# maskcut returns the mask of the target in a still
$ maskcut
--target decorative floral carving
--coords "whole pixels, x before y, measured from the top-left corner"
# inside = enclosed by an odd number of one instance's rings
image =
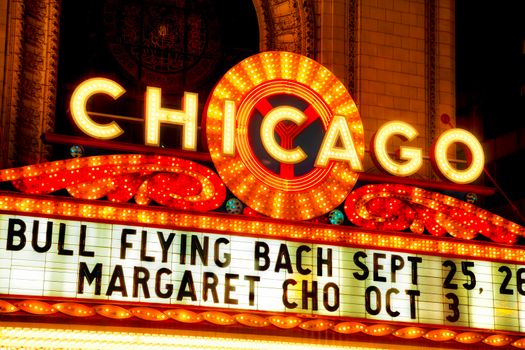
[[[299,53],[309,57],[314,57],[315,53],[315,21],[313,17],[313,6],[311,0],[297,1],[299,0],[261,0],[258,4],[262,10],[264,21],[264,28],[265,33],[264,40],[261,44],[262,50],[281,50]]]

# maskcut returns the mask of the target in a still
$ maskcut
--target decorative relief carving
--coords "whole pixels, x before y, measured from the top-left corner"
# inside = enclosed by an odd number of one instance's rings
[[[13,79],[12,92],[17,98],[13,106],[16,112],[11,118],[15,126],[10,132],[9,149],[13,151],[9,153],[10,163],[15,164],[31,164],[45,161],[49,154],[49,147],[43,144],[41,140],[42,133],[53,130],[56,93],[56,86],[59,14],[60,4],[58,0],[28,0],[18,3],[23,12],[19,19],[12,19],[14,25],[21,40],[19,44],[18,58],[23,64],[13,72]],[[9,59],[15,59],[13,54]]]
[[[315,29],[313,12],[313,5],[311,0],[253,0],[259,14],[264,19],[260,22],[261,40],[261,50],[284,50],[299,53],[309,57],[315,57]]]
[[[41,85],[34,81],[32,81],[28,79],[23,79],[22,82],[21,87],[21,91],[23,91],[23,95],[25,99],[23,103],[27,103],[30,101],[32,101],[38,104],[39,104],[42,99],[43,93]]]
[[[426,62],[426,79],[427,101],[427,134],[426,138],[427,142],[427,149],[430,149],[432,145],[432,140],[435,140],[436,130],[436,65],[436,20],[437,22],[436,0],[429,0],[425,2],[425,15],[426,20],[425,24]],[[435,178],[435,174],[430,171],[429,178]]]
[[[220,32],[220,24],[214,13],[213,0],[193,0],[189,2],[166,1],[162,2],[147,0],[106,0],[104,7],[104,23],[105,35],[109,49],[122,68],[130,75],[146,84],[168,86],[170,90],[179,91],[188,86],[196,87],[207,83],[219,65],[222,47]]]
[[[26,17],[24,27],[24,41],[26,45],[29,44],[37,46],[41,49],[45,44],[45,38],[46,34],[44,28],[40,26],[43,23],[39,23],[40,21],[30,17]]]
[[[16,154],[15,141],[17,137],[16,131],[16,127],[20,97],[19,92],[20,79],[23,68],[23,30],[24,4],[22,0],[13,0],[9,3],[8,26],[6,41],[5,70],[1,120],[2,124],[2,135],[1,144],[2,148],[1,157],[3,166],[7,166],[15,164]]]
[[[46,1],[38,0],[26,0],[25,3],[26,14],[33,17],[38,18],[44,18],[46,15],[47,5],[48,5]]]
[[[349,43],[348,60],[348,70],[347,75],[348,89],[354,98],[354,99],[358,100],[357,91],[358,93],[358,82],[357,65],[358,59],[357,55],[358,53],[357,49],[358,45],[357,33],[358,29],[358,0],[349,0],[348,33]]]
[[[37,53],[29,51],[24,53],[24,67],[26,70],[37,71],[41,71],[44,69],[45,61],[43,57]]]
[[[43,102],[44,106],[42,128],[42,133],[54,131],[56,104],[56,91],[58,71],[58,51],[60,15],[60,0],[50,0],[47,7],[48,19],[47,23],[48,27],[48,35],[46,52],[47,60],[45,81],[44,82],[44,93]],[[52,149],[52,145],[46,145],[39,141],[41,149],[41,154],[40,161],[44,161],[51,153]]]

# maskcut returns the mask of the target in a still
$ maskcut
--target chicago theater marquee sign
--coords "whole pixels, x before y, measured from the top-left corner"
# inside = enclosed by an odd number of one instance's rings
[[[454,340],[465,343],[481,341],[496,345],[508,340],[517,346],[525,329],[525,254],[515,243],[525,232],[524,228],[476,206],[445,195],[407,185],[381,184],[354,187],[361,171],[365,149],[363,129],[357,109],[347,90],[330,71],[309,58],[286,52],[266,52],[248,58],[229,70],[214,88],[205,106],[202,130],[214,165],[169,156],[126,154],[78,158],[0,171],[0,181],[11,183],[18,191],[0,192],[0,313],[15,316],[21,313],[37,315],[62,314],[66,317],[103,317],[193,323],[206,321],[220,326],[239,324],[248,327],[301,328],[305,330],[392,335],[407,339]],[[439,175],[460,185],[477,180],[484,167],[484,155],[479,141],[466,130],[450,129],[438,137],[431,150],[432,166]],[[161,124],[181,125],[183,151],[196,151],[198,132],[198,95],[185,92],[180,110],[163,107],[161,88],[149,87],[145,90],[144,137],[146,145],[158,146]],[[395,176],[411,176],[422,167],[422,149],[400,146],[398,161],[387,152],[387,143],[393,136],[412,141],[419,135],[414,127],[402,121],[391,121],[380,127],[372,138],[371,153],[377,166]],[[98,93],[117,99],[126,92],[117,82],[104,78],[93,78],[80,83],[71,97],[70,113],[78,128],[91,137],[110,140],[125,132],[115,121],[102,125],[91,118],[85,106]],[[447,158],[449,147],[459,142],[468,149],[469,161],[465,169],[456,169]],[[327,225],[316,219],[329,213],[353,225]],[[246,206],[242,216],[239,201],[227,200],[227,189]],[[239,207],[235,215],[219,210],[234,203]],[[66,190],[70,196],[49,194]]]

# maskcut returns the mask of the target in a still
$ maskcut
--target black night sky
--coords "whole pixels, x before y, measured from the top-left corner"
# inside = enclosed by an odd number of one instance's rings
[[[477,108],[477,113],[484,115],[484,139],[489,139],[519,127],[525,127],[524,98],[521,94],[521,87],[525,82],[525,57],[523,40],[525,40],[525,1],[506,1],[499,3],[480,1],[456,1],[456,64],[458,109],[457,114],[461,116],[472,113]]]
[[[456,43],[457,119],[458,126],[470,129],[490,147],[486,152],[487,162],[486,167],[509,198],[514,201],[521,198],[521,203],[516,204],[519,214],[514,210],[505,207],[507,202],[501,193],[487,200],[486,207],[497,212],[502,208],[500,214],[523,224],[525,188],[522,164],[525,160],[525,1],[512,1],[492,2],[484,1],[456,1]],[[512,151],[494,161],[492,147],[499,147],[498,152],[504,147]],[[488,180],[485,185],[495,187]]]

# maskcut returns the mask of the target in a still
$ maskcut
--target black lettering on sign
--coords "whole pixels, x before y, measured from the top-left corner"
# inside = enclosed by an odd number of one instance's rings
[[[332,277],[332,249],[330,248],[326,249],[327,251],[327,256],[325,260],[323,257],[323,248],[319,247],[317,249],[317,276],[323,276],[322,268],[324,264],[325,265],[327,266],[327,275],[328,277]]]
[[[449,304],[449,309],[454,313],[451,315],[449,315],[445,318],[450,322],[455,322],[459,319],[460,315],[459,306],[459,300],[457,296],[453,293],[448,293],[445,295],[449,300],[453,301]]]
[[[382,276],[379,275],[379,271],[382,270],[384,266],[379,262],[380,259],[384,259],[386,258],[386,254],[380,253],[374,253],[373,256],[373,280],[376,282],[386,282],[386,277]]]
[[[85,247],[86,245],[86,237],[87,225],[81,225],[80,228],[80,234],[79,251],[79,255],[81,256],[90,257],[94,257],[95,253],[92,251],[87,251]]]
[[[167,263],[168,259],[167,260],[168,255],[168,251],[175,237],[175,233],[171,233],[169,234],[167,239],[165,239],[163,233],[160,231],[158,231],[157,234],[161,246],[162,252],[162,263]]]
[[[138,266],[134,266],[133,287],[133,292],[132,294],[135,299],[139,296],[139,286],[142,287],[143,293],[145,298],[150,298],[150,295],[148,287],[148,282],[150,275],[149,270],[144,267]]]
[[[525,279],[523,276],[523,275],[525,272],[525,268],[521,268],[517,270],[517,289],[519,294],[523,296],[524,294],[525,296],[525,291],[524,287],[523,287],[525,283]]]
[[[260,281],[260,277],[258,276],[253,276],[247,275],[243,278],[248,281],[249,281],[249,305],[252,306],[254,305],[255,295],[255,282],[259,282]]]
[[[42,247],[38,245],[39,227],[39,221],[35,220],[33,223],[32,238],[32,246],[35,252],[42,253],[47,252],[50,248],[52,244],[52,231],[53,223],[50,221],[47,222],[46,232],[46,236],[44,245]]]
[[[391,282],[396,283],[396,272],[402,270],[404,266],[404,261],[403,257],[399,256],[400,255],[393,254],[391,258]]]
[[[236,288],[233,284],[232,286],[231,280],[236,280],[240,277],[239,276],[238,274],[234,274],[226,273],[225,276],[224,298],[225,303],[230,304],[234,304],[234,305],[238,304],[238,300],[231,297],[230,293],[235,292]]]
[[[282,243],[280,246],[276,262],[274,271],[279,273],[281,269],[285,269],[289,273],[293,273],[293,270],[289,253],[286,244]]]
[[[381,304],[381,294],[379,288],[375,286],[369,286],[365,291],[365,308],[368,314],[373,315],[377,315],[380,313],[382,305]],[[375,308],[372,307],[372,293],[374,294],[375,298]]]
[[[309,253],[312,249],[308,246],[306,245],[302,245],[297,248],[296,255],[296,262],[297,270],[300,274],[305,275],[307,275],[311,273],[311,269],[309,268],[304,268],[302,265],[302,256],[303,252]]]
[[[500,286],[500,291],[499,289],[500,294],[510,295],[514,295],[514,290],[509,288],[509,283],[511,282],[513,275],[512,271],[508,266],[504,266],[504,265],[499,267],[498,271],[504,273],[505,277]],[[516,288],[518,293],[523,296],[525,295],[525,289],[524,287],[525,283],[525,278],[524,276],[525,272],[525,268],[519,268],[516,272]]]
[[[415,301],[416,296],[420,296],[420,291],[418,290],[405,290],[405,292],[410,298],[410,315],[411,319],[416,319],[416,299]]]
[[[293,279],[288,279],[283,282],[282,290],[283,289],[282,301],[284,306],[289,309],[294,309],[298,306],[296,302],[290,302],[288,298],[288,287],[289,285],[293,286],[297,285],[297,281]]]
[[[410,256],[406,259],[411,262],[411,268],[412,284],[417,285],[418,283],[417,263],[418,264],[422,262],[422,258],[420,257]]]
[[[265,271],[269,268],[270,264],[270,260],[268,256],[269,252],[269,248],[268,244],[264,242],[257,241],[255,242],[254,251],[254,269],[257,271]],[[261,258],[263,261],[262,265],[261,263]]]
[[[355,265],[362,270],[362,273],[356,272],[353,273],[353,276],[358,280],[365,280],[368,278],[369,274],[369,270],[365,263],[360,260],[360,259],[364,259],[368,256],[367,255],[364,251],[359,251],[354,254],[353,260]]]
[[[132,248],[132,243],[131,243],[127,241],[128,235],[134,235],[136,234],[136,230],[126,228],[124,229],[123,229],[121,234],[120,255],[120,259],[125,259],[126,257],[126,248]]]
[[[8,222],[8,230],[7,235],[6,250],[16,251],[20,251],[25,247],[26,241],[25,233],[26,229],[26,225],[24,221],[20,219],[10,218]],[[18,238],[18,243],[15,243],[15,237]],[[35,222],[39,222],[35,220]]]
[[[500,294],[509,295],[513,295],[513,290],[508,288],[509,283],[512,277],[512,273],[511,269],[507,266],[500,266],[498,270],[500,272],[506,273],[503,281],[501,285],[500,286]]]
[[[228,239],[221,237],[215,241],[214,248],[214,259],[215,265],[221,268],[227,267],[230,265],[231,259],[231,254],[229,253],[224,253],[223,258],[223,260],[219,259],[220,247],[221,244],[227,245],[231,242]]]
[[[198,237],[193,235],[191,238],[191,265],[196,265],[196,255],[198,254],[203,265],[204,266],[208,266],[208,255],[209,239],[208,235],[203,237],[203,243],[202,245]]]
[[[187,235],[182,233],[180,243],[179,262],[183,266],[186,262],[187,241]]]
[[[155,260],[154,257],[150,256],[147,255],[147,236],[148,234],[146,230],[142,230],[141,235],[141,243],[140,260],[143,261],[153,262]]]
[[[170,276],[173,272],[169,269],[165,268],[162,268],[157,271],[156,275],[155,284],[155,292],[158,297],[167,299],[170,298],[173,292],[173,284],[169,283],[165,284],[165,291],[161,291],[161,283],[162,275],[166,275]]]
[[[318,302],[317,297],[318,285],[317,281],[312,281],[312,289],[308,291],[308,281],[303,279],[302,284],[302,309],[304,310],[308,310],[308,299],[312,299],[312,310],[317,312],[318,308]]]
[[[324,286],[323,291],[323,302],[324,308],[328,311],[332,312],[337,310],[339,308],[340,302],[340,294],[338,285],[332,282],[329,282]],[[329,297],[331,293],[331,290],[334,298],[334,301],[332,305],[329,304]]]
[[[445,260],[442,265],[443,267],[447,267],[450,269],[447,275],[443,284],[443,287],[447,289],[458,289],[458,288],[457,284],[453,283],[452,282],[453,279],[457,270],[456,266],[454,262],[450,260]]]
[[[468,261],[462,261],[461,266],[462,264],[462,272],[465,276],[469,278],[469,282],[464,283],[463,286],[465,289],[470,290],[474,289],[476,285],[476,277],[473,271],[470,271],[469,268],[474,267],[474,262]]]
[[[77,294],[84,294],[84,280],[87,280],[88,285],[91,285],[95,280],[95,295],[100,295],[101,293],[102,266],[102,263],[97,263],[91,272],[85,262],[80,262],[79,267],[78,279],[77,288]]]
[[[466,261],[462,261],[461,266],[462,274],[467,277],[469,281],[462,284],[463,287],[467,290],[471,290],[475,288],[476,284],[476,277],[473,271],[470,270],[470,268],[474,267],[474,262]],[[451,260],[445,260],[442,265],[449,268],[450,270],[442,286],[447,289],[458,289],[458,285],[452,282],[457,271],[456,264]]]
[[[204,272],[203,275],[203,279],[202,296],[204,301],[208,301],[208,292],[211,291],[214,304],[219,302],[217,290],[218,281],[218,277],[214,273],[210,272]]]
[[[65,242],[66,230],[66,226],[64,223],[60,223],[59,226],[58,250],[58,255],[64,255],[71,256],[73,255],[73,251],[68,249],[65,249]]]
[[[391,288],[387,290],[386,295],[386,310],[388,314],[392,317],[396,317],[400,315],[400,313],[401,312],[392,310],[391,305],[392,305],[391,296],[393,294],[399,294],[399,290],[395,288]]]
[[[193,282],[192,272],[189,270],[185,270],[182,279],[177,296],[177,300],[180,301],[184,298],[186,297],[190,297],[192,301],[196,301],[197,299],[195,289],[194,280]]]
[[[112,274],[106,293],[107,296],[111,296],[114,292],[119,292],[121,293],[123,297],[127,297],[128,295],[126,287],[122,265],[116,265]]]

